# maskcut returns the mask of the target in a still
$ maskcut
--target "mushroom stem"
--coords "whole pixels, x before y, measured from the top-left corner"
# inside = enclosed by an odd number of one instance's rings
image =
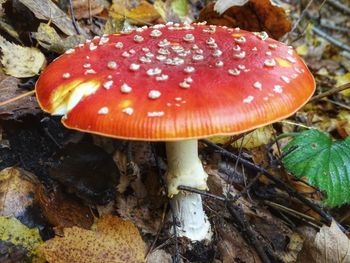
[[[171,204],[174,215],[179,224],[177,228],[177,232],[179,236],[184,236],[194,241],[198,241],[206,239],[210,239],[211,233],[210,224],[205,214],[203,209],[201,196],[199,194],[189,193],[184,193],[176,188],[180,185],[188,186],[202,190],[207,189],[206,181],[208,176],[204,170],[201,162],[198,157],[198,140],[182,140],[184,141],[171,142],[167,142],[166,146],[168,165],[168,170],[166,174],[166,178],[168,189],[168,194],[171,199]]]

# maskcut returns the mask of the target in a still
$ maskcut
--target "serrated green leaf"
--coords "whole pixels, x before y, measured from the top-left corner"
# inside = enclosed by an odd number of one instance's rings
[[[324,133],[317,130],[307,130],[297,135],[293,139],[282,151],[287,152],[293,147],[297,148],[285,156],[283,160],[286,169],[299,178],[305,176],[310,184],[319,188],[327,193],[327,197],[325,201],[325,205],[336,206],[341,205],[346,203],[350,203],[350,137],[342,141],[334,141]]]

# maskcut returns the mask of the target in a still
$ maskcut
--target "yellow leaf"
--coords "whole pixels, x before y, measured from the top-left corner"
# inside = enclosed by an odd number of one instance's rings
[[[274,128],[270,125],[269,125],[257,129],[231,144],[234,148],[240,148],[241,146],[248,149],[258,147],[262,145],[267,144],[271,140],[274,133]],[[242,142],[243,139],[243,144]]]
[[[215,136],[208,138],[208,140],[216,144],[226,144],[231,141],[232,137],[233,136]]]
[[[130,222],[114,216],[106,215],[99,219],[92,230],[86,230],[78,227],[66,228],[63,231],[65,236],[61,237],[57,236],[43,244],[40,249],[41,252],[48,262],[57,263],[94,263],[98,262],[119,263],[135,263],[144,262],[144,243],[136,227]]]
[[[307,44],[303,44],[301,45],[296,48],[296,52],[301,56],[306,56],[308,53],[308,48]]]
[[[140,3],[135,7],[128,8],[127,4],[123,3],[123,1],[113,1],[113,3],[110,9],[109,10],[109,15],[113,17],[114,19],[119,20],[125,19],[130,20],[131,23],[139,25],[143,25],[151,22],[159,18],[160,16],[158,12],[156,10],[151,4],[146,1],[140,1]]]
[[[340,86],[345,84],[350,83],[350,72],[347,73],[343,75],[340,75],[335,77],[336,82],[336,86]],[[350,89],[347,89],[341,92],[344,96],[350,96]]]
[[[46,65],[46,61],[45,57],[38,49],[30,47],[23,47],[12,43],[7,41],[2,37],[0,35],[0,48],[3,54],[1,61],[2,65],[4,66],[4,70],[6,74],[19,78],[31,77],[39,74],[40,70]]]
[[[24,247],[28,251],[27,255],[32,258],[34,262],[40,263],[41,262],[45,262],[45,260],[39,257],[37,253],[38,246],[43,242],[39,234],[38,229],[31,229],[24,225],[19,221],[16,218],[0,216],[0,240],[3,241],[9,242],[15,245]]]

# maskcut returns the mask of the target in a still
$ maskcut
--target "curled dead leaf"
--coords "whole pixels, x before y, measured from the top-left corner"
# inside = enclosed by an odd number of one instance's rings
[[[109,215],[103,217],[98,220],[93,230],[87,230],[76,227],[68,228],[64,228],[64,237],[56,237],[44,243],[40,248],[41,254],[45,257],[48,262],[61,263],[82,263],[80,262],[89,263],[101,262],[118,263],[137,263],[144,262],[144,243],[136,227],[131,222],[123,220],[114,216]]]
[[[214,10],[214,3],[211,3],[204,8],[201,12],[198,21],[206,21],[210,24],[233,27],[239,27],[242,29],[250,31],[265,31],[273,38],[278,39],[291,30],[291,24],[283,8],[273,5],[270,0],[251,0],[243,6],[233,6],[227,10],[221,15]]]
[[[22,78],[31,77],[39,74],[40,70],[45,67],[46,63],[46,59],[44,55],[38,49],[31,47],[23,47],[9,42],[0,36],[0,47],[2,54],[1,62],[4,68],[5,73],[18,78]]]

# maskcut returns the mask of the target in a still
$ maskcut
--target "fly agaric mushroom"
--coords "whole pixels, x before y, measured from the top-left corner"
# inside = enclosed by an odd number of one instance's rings
[[[66,127],[105,136],[130,140],[159,141],[166,141],[168,169],[166,176],[168,192],[175,215],[179,222],[178,233],[193,240],[203,240],[210,235],[210,225],[203,210],[201,198],[198,194],[184,193],[178,190],[179,184],[200,189],[207,189],[207,175],[198,157],[197,139],[217,135],[233,135],[275,122],[291,115],[304,105],[314,92],[315,84],[313,77],[302,60],[291,47],[269,38],[265,32],[254,33],[231,28],[201,24],[184,25],[169,23],[165,25],[156,25],[108,36],[97,37],[68,51],[47,67],[40,77],[36,85],[36,94],[41,107],[46,111],[54,115],[63,115],[62,122]]]

